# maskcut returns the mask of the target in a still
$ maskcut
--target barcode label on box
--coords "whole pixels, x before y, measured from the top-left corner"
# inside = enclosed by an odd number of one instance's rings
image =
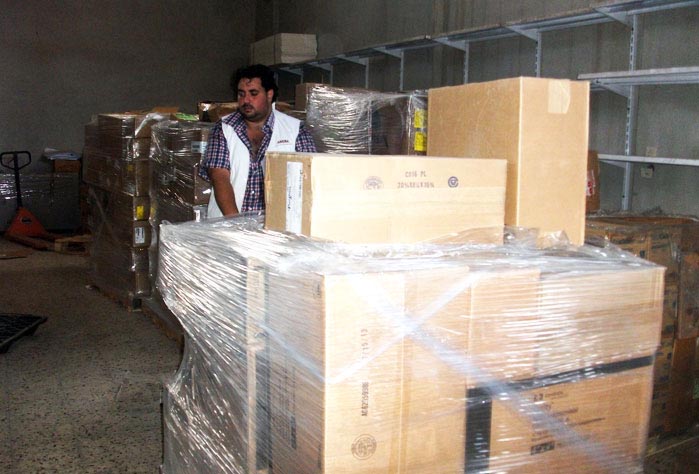
[[[140,244],[144,244],[146,239],[145,238],[145,228],[141,227],[136,227],[134,230],[134,243],[138,245]]]
[[[195,154],[205,154],[207,146],[207,142],[205,141],[195,141],[191,142],[191,152]]]
[[[299,162],[287,162],[287,169],[286,204],[286,224],[285,229],[290,232],[297,233],[301,233],[303,202],[303,163]]]

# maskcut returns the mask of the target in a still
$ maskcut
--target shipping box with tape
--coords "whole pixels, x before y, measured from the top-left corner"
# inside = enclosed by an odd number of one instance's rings
[[[266,159],[265,185],[266,229],[288,231],[314,237],[356,243],[411,243],[440,237],[446,234],[472,229],[489,228],[497,230],[483,237],[489,241],[502,241],[506,164],[504,160],[460,159],[451,158],[293,153],[269,153]]]
[[[431,156],[477,157],[506,159],[508,163],[508,178],[505,223],[509,225],[536,228],[543,233],[565,232],[572,243],[579,245],[584,242],[586,202],[588,139],[589,83],[564,80],[520,77],[516,78],[433,89],[429,90],[428,114],[430,125],[427,154]]]
[[[483,244],[353,245],[264,230],[249,215],[223,221],[166,225],[161,228],[161,268],[158,285],[165,300],[188,332],[188,346],[199,355],[188,359],[166,390],[176,406],[165,415],[167,445],[164,464],[172,471],[187,469],[249,473],[261,466],[251,459],[271,459],[275,472],[293,473],[478,472],[545,472],[551,465],[563,472],[634,472],[641,467],[651,402],[652,356],[660,339],[662,268],[626,255],[582,246],[543,249],[507,238],[507,245]],[[254,405],[272,425],[267,427],[248,408]],[[261,344],[261,353],[252,358],[250,348]],[[613,296],[624,294],[617,307]]]

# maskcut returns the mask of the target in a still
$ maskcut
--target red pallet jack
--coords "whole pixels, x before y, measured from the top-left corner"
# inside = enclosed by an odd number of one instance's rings
[[[8,239],[41,250],[49,250],[54,248],[54,241],[60,236],[47,231],[35,216],[27,209],[23,207],[20,183],[20,176],[19,171],[29,165],[32,160],[30,152],[26,151],[12,151],[0,153],[0,164],[4,167],[14,171],[17,202],[17,209],[16,213],[4,235]]]

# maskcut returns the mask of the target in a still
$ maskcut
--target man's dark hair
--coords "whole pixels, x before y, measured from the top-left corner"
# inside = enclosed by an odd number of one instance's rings
[[[255,64],[237,70],[233,76],[231,82],[231,87],[237,96],[238,90],[238,85],[241,79],[248,79],[259,78],[265,91],[273,90],[274,92],[272,101],[275,102],[278,94],[278,87],[275,80],[274,74],[271,69],[266,66],[259,64]]]

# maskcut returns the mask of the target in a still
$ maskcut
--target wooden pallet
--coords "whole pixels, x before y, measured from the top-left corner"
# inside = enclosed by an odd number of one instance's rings
[[[184,330],[175,316],[161,301],[154,297],[143,298],[141,309],[145,316],[149,317],[155,326],[168,338],[177,342],[181,350],[184,348]]]
[[[120,294],[112,289],[96,286],[98,285],[90,285],[103,295],[123,307],[129,312],[141,312],[142,308],[142,298],[129,295]]]
[[[68,236],[70,237],[59,238],[54,241],[54,246],[53,250],[58,253],[77,255],[89,255],[89,246],[92,240],[92,236],[88,234],[82,234],[84,235]]]

